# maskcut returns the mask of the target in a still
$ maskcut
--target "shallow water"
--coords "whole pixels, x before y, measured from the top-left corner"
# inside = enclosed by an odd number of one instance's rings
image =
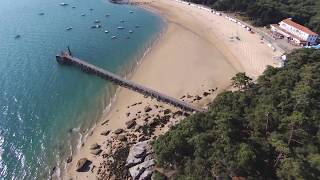
[[[1,0],[0,5],[0,138],[0,179],[47,179],[52,172],[52,168],[59,165],[71,153],[70,149],[76,147],[79,142],[80,134],[86,134],[88,129],[96,122],[114,94],[116,88],[104,80],[83,73],[77,69],[58,65],[55,60],[55,55],[69,45],[75,55],[89,62],[122,75],[129,71],[139,58],[162,30],[163,24],[161,18],[142,9],[136,7],[124,5],[115,5],[103,0],[65,0],[69,5],[64,7],[60,6],[61,1],[27,0],[22,1],[14,0]],[[100,20],[102,25],[101,29],[90,29],[95,20]],[[118,30],[117,26],[124,26],[124,30]],[[69,32],[66,27],[73,27]],[[111,36],[118,36],[112,41]],[[42,11],[45,15],[39,15]],[[83,12],[86,16],[80,16]],[[107,18],[105,14],[111,14]],[[110,33],[104,33],[106,29]],[[20,38],[14,38],[19,34]],[[134,33],[129,33],[130,29]]]

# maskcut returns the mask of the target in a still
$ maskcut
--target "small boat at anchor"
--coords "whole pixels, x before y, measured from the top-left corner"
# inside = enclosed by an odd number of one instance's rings
[[[19,39],[21,36],[22,35],[17,35],[16,34],[15,39]]]
[[[118,37],[116,36],[112,36],[111,39],[116,39]]]
[[[135,12],[131,11],[128,13],[132,13],[131,14]]]
[[[82,13],[81,16],[86,16],[86,14],[84,13]]]
[[[43,16],[44,14],[45,13],[41,12],[37,14],[40,16]]]
[[[95,20],[94,23],[100,23],[100,20]]]
[[[110,32],[106,30],[103,32],[108,33]]]
[[[120,26],[118,27],[116,28],[118,29],[123,29],[125,28]]]
[[[73,29],[72,27],[67,27],[66,30],[69,31]]]
[[[133,31],[131,30],[129,30],[129,33],[133,33]]]
[[[60,3],[60,6],[67,6],[69,4],[67,3]]]

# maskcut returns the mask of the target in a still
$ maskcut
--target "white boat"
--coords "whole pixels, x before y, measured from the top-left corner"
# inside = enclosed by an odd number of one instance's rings
[[[96,27],[97,28],[101,28],[101,24],[97,24]]]
[[[94,23],[100,23],[100,20],[95,20]]]
[[[129,30],[129,33],[133,33],[133,31],[131,30]]]
[[[116,39],[117,37],[116,36],[112,36],[111,39]]]
[[[66,30],[68,30],[68,31],[73,29],[71,28],[73,27],[67,27]]]
[[[116,28],[118,29],[123,29],[125,28],[120,26],[118,27]]]
[[[82,13],[81,16],[86,16],[86,14],[84,13]]]
[[[110,32],[106,30],[103,32],[108,33]]]
[[[67,6],[69,4],[65,3],[60,3],[61,6]]]

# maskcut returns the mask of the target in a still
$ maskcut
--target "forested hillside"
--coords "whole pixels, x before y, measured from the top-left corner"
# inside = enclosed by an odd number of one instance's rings
[[[256,25],[261,26],[267,25],[273,23],[277,23],[282,20],[290,17],[294,20],[300,23],[309,27],[316,32],[320,32],[320,0],[188,0],[188,1],[209,6],[219,10],[233,12],[240,12],[244,13],[251,18]]]
[[[283,68],[268,67],[255,84],[243,73],[239,73],[232,79],[233,85],[240,90],[232,92],[228,91],[221,94],[211,104],[208,112],[196,114],[187,118],[164,135],[159,137],[154,144],[158,167],[177,170],[173,179],[200,179],[229,179],[233,177],[243,177],[254,180],[261,179],[306,179],[311,180],[320,178],[320,54],[320,50],[302,49],[290,54]]]

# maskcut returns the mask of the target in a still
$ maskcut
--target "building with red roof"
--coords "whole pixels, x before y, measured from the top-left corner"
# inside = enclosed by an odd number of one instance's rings
[[[297,23],[291,20],[293,19],[289,18],[280,22],[279,25],[275,24],[272,24],[271,27],[271,31],[274,32],[278,33],[282,35],[287,38],[291,41],[298,45],[314,45],[316,44],[319,37],[319,35],[308,28]]]

